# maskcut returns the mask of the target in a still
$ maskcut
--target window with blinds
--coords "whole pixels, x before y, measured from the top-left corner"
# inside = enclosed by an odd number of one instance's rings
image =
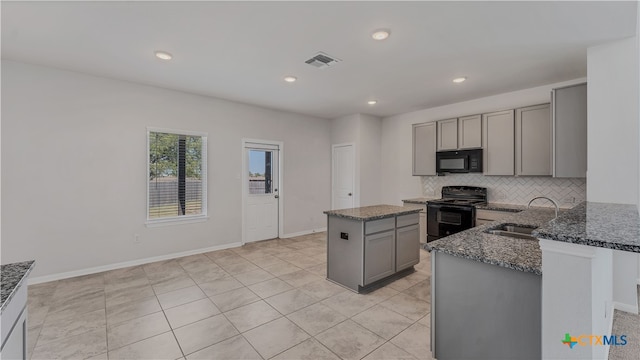
[[[206,216],[207,209],[206,204],[206,150],[207,138],[206,134],[162,129],[148,129],[148,179],[147,218],[148,222],[193,218]]]

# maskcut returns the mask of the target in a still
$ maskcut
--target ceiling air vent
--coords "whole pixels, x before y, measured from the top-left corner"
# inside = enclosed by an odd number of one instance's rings
[[[331,66],[342,60],[340,60],[325,53],[320,52],[311,58],[304,62],[308,64],[318,68],[323,69]]]

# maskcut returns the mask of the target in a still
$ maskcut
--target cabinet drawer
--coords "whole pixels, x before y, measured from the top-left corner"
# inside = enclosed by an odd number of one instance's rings
[[[415,213],[411,214],[403,215],[397,217],[397,227],[402,227],[420,223],[419,222],[419,213]]]
[[[378,220],[370,221],[365,222],[365,234],[370,234],[379,232],[387,230],[392,230],[395,226],[395,220],[394,216],[389,218],[386,218]]]
[[[512,213],[508,212],[489,210],[478,209],[477,211],[476,209],[476,222],[478,222],[478,220],[486,220],[491,221],[500,220],[510,215]]]
[[[493,221],[491,220],[486,220],[478,218],[477,220],[476,218],[476,226],[480,226],[485,224],[490,223]]]

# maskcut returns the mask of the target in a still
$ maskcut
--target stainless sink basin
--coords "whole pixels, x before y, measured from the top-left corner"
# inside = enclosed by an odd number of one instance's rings
[[[537,240],[537,238],[531,235],[532,231],[536,229],[537,227],[523,225],[509,224],[502,224],[497,227],[487,230],[486,232],[491,234],[516,238],[533,240]]]

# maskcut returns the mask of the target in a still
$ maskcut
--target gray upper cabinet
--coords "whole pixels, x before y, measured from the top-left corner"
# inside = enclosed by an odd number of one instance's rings
[[[435,161],[436,145],[436,122],[429,122],[431,123],[414,124],[412,129],[413,133],[413,175],[418,176],[436,175],[436,165]]]
[[[458,149],[465,149],[482,148],[482,115],[473,115],[471,116],[462,117],[458,119]]]
[[[441,120],[437,122],[437,151],[454,150],[458,149],[458,120],[456,117],[455,119]]]
[[[482,119],[483,129],[484,175],[514,175],[514,111],[512,110],[483,114]]]
[[[552,175],[551,164],[551,124],[550,103],[522,108],[516,109],[515,118],[515,174],[521,176],[548,176]]]
[[[587,83],[552,90],[552,95],[553,143],[553,176],[565,178],[578,177],[586,178],[587,164]]]

